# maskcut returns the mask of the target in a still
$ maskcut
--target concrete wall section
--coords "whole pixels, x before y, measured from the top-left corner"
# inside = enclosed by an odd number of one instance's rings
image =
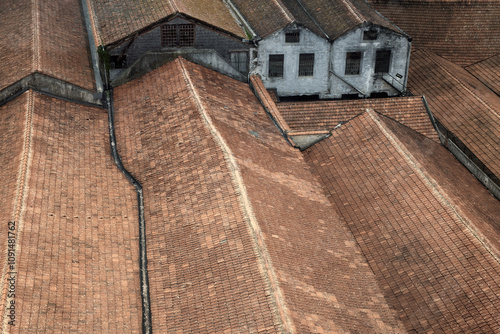
[[[369,97],[371,93],[386,93],[390,96],[398,95],[406,90],[407,70],[409,55],[410,43],[407,37],[391,32],[383,28],[374,26],[361,26],[345,34],[333,42],[332,48],[331,65],[332,75],[330,81],[330,94],[325,94],[324,97],[333,98],[340,98],[344,94],[349,94],[358,93],[360,97],[364,96]],[[390,50],[391,54],[389,70],[386,74],[381,74],[375,73],[376,54],[378,50]],[[346,56],[348,52],[361,52],[360,73],[353,75],[346,74]],[[377,38],[373,40],[363,40],[364,31],[371,29],[377,31]]]
[[[326,93],[328,78],[330,46],[327,40],[300,26],[292,25],[269,36],[265,39],[260,41],[258,47],[258,55],[256,61],[252,62],[251,72],[260,74],[266,88],[277,90],[278,95],[283,96],[313,95]],[[300,55],[306,53],[314,53],[314,71],[313,76],[299,76],[299,59]],[[274,55],[277,54],[284,54],[284,62],[283,77],[269,77],[269,55]],[[286,32],[299,31],[299,43],[286,43],[285,38]]]

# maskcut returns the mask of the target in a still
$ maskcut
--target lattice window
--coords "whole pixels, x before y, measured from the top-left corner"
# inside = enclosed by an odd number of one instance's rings
[[[363,53],[359,52],[347,52],[346,55],[346,61],[345,74],[348,75],[356,75],[360,74],[361,54]]]
[[[390,68],[391,50],[379,50],[376,53],[375,73],[388,73]]]
[[[309,53],[307,54],[300,54],[299,59],[299,76],[313,76],[314,72],[314,61],[315,57],[314,53]]]
[[[248,52],[246,51],[232,51],[230,54],[232,66],[240,72],[246,74],[248,73]]]
[[[172,25],[163,25],[161,29],[161,37],[162,47],[190,47],[194,46],[195,38],[195,28],[193,24],[180,24],[176,25],[170,24]]]
[[[300,39],[300,32],[298,31],[292,31],[294,32],[289,32],[285,34],[285,42],[288,43],[299,43]]]
[[[269,55],[269,71],[268,76],[271,77],[283,77],[284,63],[284,55],[282,54],[278,54],[276,55]]]

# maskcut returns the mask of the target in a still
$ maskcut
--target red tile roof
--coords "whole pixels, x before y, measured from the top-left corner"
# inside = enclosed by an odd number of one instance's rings
[[[387,28],[401,34],[402,31],[375,11],[364,0],[331,0],[329,1],[319,0],[233,0],[233,2],[245,18],[260,37],[265,37],[285,27],[292,22],[297,22],[305,26],[319,35],[334,40],[350,30],[361,25],[365,22],[370,22]]]
[[[87,0],[90,5],[92,18],[94,21],[94,29],[98,29],[96,44],[101,44],[106,45],[117,42],[166,18],[174,15],[180,13],[201,21],[240,37],[246,38],[244,31],[238,24],[222,0],[153,0],[147,1],[125,0]]]
[[[14,3],[3,0],[0,4],[0,27],[2,32],[0,36],[0,79],[0,90],[35,72],[39,72],[89,90],[95,90],[94,76],[91,63],[86,30],[79,3],[69,5],[67,0],[56,0],[46,3],[36,0],[21,0]]]
[[[5,155],[1,154],[2,179],[7,181],[5,192],[8,196],[7,200],[2,199],[0,212],[5,221],[14,221],[15,244],[14,270],[5,266],[6,260],[3,253],[3,288],[7,287],[6,278],[11,278],[10,270],[16,272],[15,298],[2,299],[5,306],[15,300],[15,329],[21,333],[36,332],[95,332],[138,333],[141,329],[141,308],[138,260],[138,222],[135,190],[115,166],[110,156],[107,117],[105,110],[79,105],[29,91],[0,108],[0,126],[2,130],[0,144]],[[0,232],[7,241],[7,228]],[[9,312],[5,311],[2,318],[5,323]]]
[[[370,99],[331,101],[303,102],[293,102],[277,103],[277,107],[280,113],[290,128],[292,132],[325,131],[330,131],[340,123],[346,122],[369,109],[374,110],[397,121],[438,142],[439,140],[436,130],[433,127],[422,101],[421,97],[402,97],[400,98]]]
[[[464,69],[445,60],[429,52],[418,50],[412,52],[408,86],[413,93],[426,95],[431,110],[434,115],[448,130],[453,132],[497,177],[500,173],[500,98]]]
[[[310,332],[401,332],[401,324],[394,318],[355,242],[335,213],[299,152],[286,144],[247,85],[197,65],[179,59],[115,89],[115,101],[117,136],[125,165],[144,186],[153,326],[155,331],[256,332],[276,333],[283,328],[301,333]]]
[[[473,75],[478,79],[485,85],[492,90],[498,95],[500,96],[500,54],[466,67],[466,70]]]
[[[493,0],[471,0],[467,1],[455,0],[442,1],[434,0],[367,0],[372,6],[388,19],[402,29],[413,38],[413,46],[427,49],[457,64],[464,66],[472,64],[497,54],[500,49],[500,2]]]
[[[305,151],[305,156],[324,185],[335,208],[348,225],[377,278],[389,303],[397,310],[408,332],[444,332],[455,333],[496,332],[500,325],[500,266],[498,249],[492,254],[488,249],[488,242],[481,242],[478,233],[494,233],[487,236],[498,246],[500,233],[498,222],[500,207],[497,200],[455,160],[444,147],[389,119],[372,112],[367,112],[339,128],[328,138]]]

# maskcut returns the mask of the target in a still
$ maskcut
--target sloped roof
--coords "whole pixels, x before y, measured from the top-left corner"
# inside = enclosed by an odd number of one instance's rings
[[[135,191],[116,167],[110,156],[107,132],[107,114],[105,110],[72,103],[28,91],[0,108],[0,172],[3,181],[0,214],[6,225],[8,221],[15,222],[14,230],[5,228],[0,233],[5,240],[15,235],[15,264],[2,274],[4,283],[15,271],[15,329],[22,333],[35,332],[96,332],[139,333],[141,329],[141,308],[138,257],[138,222]],[[6,252],[2,252],[0,259],[7,269]],[[5,311],[2,318],[5,323],[9,313]]]
[[[295,329],[297,333],[312,332],[401,332],[401,326],[387,305],[353,239],[335,213],[299,152],[287,145],[247,85],[179,58],[136,80],[115,88],[115,102],[117,138],[124,163],[128,170],[135,174],[144,187],[151,301],[153,329],[159,332],[173,331],[214,332],[278,332],[283,329]]]
[[[500,173],[500,98],[464,69],[432,53],[419,49],[412,52],[411,59],[408,86],[413,93],[426,95],[431,110],[434,115],[448,130],[453,132],[497,177]]]
[[[54,0],[48,5],[37,0],[22,0],[14,2],[6,0],[1,0],[0,5],[0,42],[1,46],[0,51],[0,90],[35,72],[39,72],[89,90],[95,90],[94,76],[91,61],[86,30],[79,3],[69,5],[67,0]]]
[[[350,30],[361,25],[365,22],[370,22],[392,30],[402,34],[402,31],[390,22],[381,16],[363,0],[251,0],[231,0],[260,37],[265,37],[285,27],[293,22],[299,23],[321,36],[334,40]]]
[[[324,131],[330,131],[341,123],[346,122],[369,109],[372,109],[399,122],[436,141],[440,142],[436,131],[433,127],[420,96],[409,97],[377,99],[343,100],[337,101],[295,102],[283,102],[275,104],[279,111],[290,128],[291,132]]]
[[[500,96],[500,54],[489,58],[485,60],[471,65],[466,67],[466,70],[473,75],[478,79],[485,85],[492,90],[498,95]]]
[[[435,0],[367,0],[372,6],[388,19],[402,29],[413,38],[413,46],[427,49],[459,65],[464,66],[472,64],[497,54],[500,49],[500,2],[493,0],[451,0],[445,1]]]
[[[94,28],[97,36],[96,45],[106,45],[117,42],[170,16],[180,13],[214,26],[240,37],[246,38],[244,31],[238,24],[222,0],[150,0],[146,1],[128,0],[87,0],[90,5],[92,18],[94,21]]]
[[[498,221],[500,210],[498,202],[444,147],[385,117],[373,112],[366,112],[333,132],[332,136],[305,151],[305,157],[322,181],[336,210],[346,222],[354,235],[378,280],[388,301],[398,312],[408,332],[496,332],[500,325],[500,268],[498,248],[492,253],[488,250],[488,241],[481,242],[479,237],[487,235],[498,247],[500,232]]]

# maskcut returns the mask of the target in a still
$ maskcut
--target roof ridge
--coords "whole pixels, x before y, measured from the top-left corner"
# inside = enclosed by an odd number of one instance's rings
[[[350,12],[357,18],[360,23],[367,21],[366,19],[359,11],[350,1],[351,0],[341,0],[347,7]]]
[[[174,12],[175,12],[179,13],[180,11],[178,6],[176,2],[176,0],[167,0],[171,7],[173,8]]]
[[[270,290],[270,297],[277,309],[280,318],[274,320],[278,321],[287,333],[295,333],[296,329],[292,321],[278,281],[276,273],[271,261],[261,230],[254,213],[244,182],[234,155],[224,139],[213,123],[205,108],[196,88],[185,65],[187,61],[180,57],[175,60],[179,65],[185,81],[203,121],[211,134],[213,139],[218,145],[222,151],[233,181],[233,185],[237,191],[241,209],[246,221],[247,227],[252,238],[254,251],[256,252],[257,262],[262,276]]]
[[[388,118],[375,112],[375,111],[371,109],[366,112],[373,121],[396,150],[404,159],[433,195],[443,206],[449,208],[456,217],[471,233],[478,241],[493,257],[496,261],[500,262],[500,259],[496,253],[496,252],[491,249],[480,235],[480,233],[474,228],[474,224],[462,213],[460,209],[435,180],[415,158],[414,156],[399,139],[396,134],[383,123],[380,118],[382,116]]]
[[[294,22],[297,21],[290,11],[288,9],[283,3],[281,0],[270,0],[273,1],[278,5],[282,12],[283,12],[290,22]]]

